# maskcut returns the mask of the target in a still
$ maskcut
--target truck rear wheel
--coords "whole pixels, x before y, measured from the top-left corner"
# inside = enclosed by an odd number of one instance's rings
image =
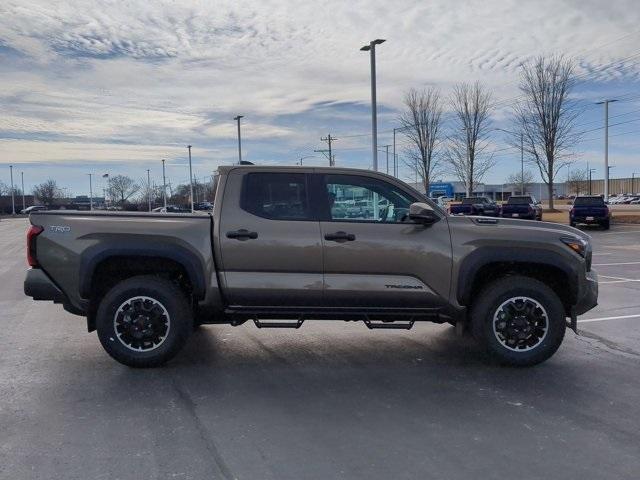
[[[176,355],[185,343],[193,328],[193,321],[191,309],[182,291],[169,280],[149,275],[129,278],[117,284],[103,298],[98,308],[96,319],[97,332],[101,343],[109,355],[122,364],[133,367],[153,367],[161,365]]]
[[[474,336],[484,345],[491,356],[503,364],[517,366],[530,366],[543,362],[554,354],[562,342],[566,325],[564,308],[561,301],[551,288],[537,280],[522,276],[510,276],[492,282],[477,295],[477,300],[471,310],[471,321]]]

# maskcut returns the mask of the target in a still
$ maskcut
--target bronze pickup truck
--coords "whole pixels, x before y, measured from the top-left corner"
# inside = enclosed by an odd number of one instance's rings
[[[591,266],[592,251],[588,236],[570,227],[541,222],[481,217],[452,217],[400,180],[380,173],[353,169],[300,167],[242,166],[220,167],[212,214],[131,213],[50,211],[32,212],[27,236],[29,269],[25,281],[25,293],[35,299],[61,303],[68,312],[87,317],[88,331],[96,331],[105,350],[120,363],[136,367],[158,366],[170,359],[183,347],[194,327],[207,323],[241,324],[251,319],[258,327],[300,327],[305,320],[363,320],[369,328],[411,328],[416,321],[448,322],[463,330],[466,326],[500,363],[531,366],[548,358],[560,347],[567,325],[575,327],[576,317],[597,304],[597,277]]]

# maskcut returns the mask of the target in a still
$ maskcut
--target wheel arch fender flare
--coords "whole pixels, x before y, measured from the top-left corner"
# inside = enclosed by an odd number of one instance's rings
[[[204,261],[201,256],[187,245],[171,237],[164,240],[155,235],[151,238],[144,235],[140,238],[118,235],[111,238],[100,238],[98,243],[84,250],[80,256],[79,269],[79,290],[82,298],[90,298],[93,278],[97,267],[103,262],[111,258],[120,257],[159,258],[170,260],[175,262],[184,268],[192,285],[194,296],[199,299],[204,297],[206,290],[206,283],[204,269]]]
[[[469,305],[472,299],[472,290],[478,274],[482,268],[495,264],[512,264],[516,269],[518,264],[535,265],[560,269],[569,281],[567,287],[569,291],[571,300],[574,301],[579,297],[578,282],[580,268],[577,262],[572,262],[560,253],[549,250],[514,246],[484,246],[476,249],[463,259],[458,270],[457,287],[457,302],[462,305]]]

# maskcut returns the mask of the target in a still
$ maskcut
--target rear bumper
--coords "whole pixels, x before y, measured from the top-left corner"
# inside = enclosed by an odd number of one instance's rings
[[[598,292],[598,280],[597,273],[592,270],[586,273],[586,277],[580,289],[580,296],[575,306],[575,315],[582,315],[596,306],[597,306]]]
[[[570,218],[573,222],[583,224],[598,224],[606,222],[610,217],[596,216],[574,216]]]
[[[24,294],[31,297],[35,300],[48,300],[57,303],[68,303],[68,299],[64,293],[58,288],[43,270],[36,268],[28,269],[24,283]]]

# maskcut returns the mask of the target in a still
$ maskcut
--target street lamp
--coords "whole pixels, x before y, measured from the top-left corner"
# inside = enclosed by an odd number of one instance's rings
[[[13,181],[13,167],[14,166],[10,165],[10,172],[11,186],[12,206],[12,215],[16,216],[15,215],[15,191]]]
[[[21,175],[21,179],[22,195],[22,199],[23,211],[26,207],[25,202],[25,198],[24,179],[24,173],[22,170]],[[632,188],[633,190],[633,186],[632,184]]]
[[[165,210],[166,210],[167,205],[166,190],[166,183],[165,164],[165,159],[162,159],[162,164],[163,184],[163,202]]]
[[[596,171],[597,170],[593,168],[589,168],[589,195],[592,195],[592,172]]]
[[[90,176],[89,177],[90,197],[89,195],[90,203],[90,211],[94,210],[93,209],[93,203],[92,184],[92,174],[90,173],[86,175]]]
[[[151,193],[150,174],[150,169],[147,169],[147,187],[148,207],[148,211],[151,212]]]
[[[597,105],[604,105],[604,119],[605,123],[604,130],[604,160],[605,164],[604,195],[605,201],[609,200],[608,199],[609,193],[609,175],[608,152],[608,107],[609,103],[615,102],[619,100],[613,99],[606,99],[600,102],[596,102]]]
[[[239,115],[233,118],[237,121],[237,127],[238,147],[238,160],[239,158],[238,164],[241,165],[242,163],[241,142],[241,132],[240,121],[242,117],[243,119],[243,115]]]
[[[295,162],[301,166],[303,165],[303,160],[309,158],[316,158],[316,156],[314,155],[306,155],[308,156],[304,156],[300,157],[299,161],[297,162]]]
[[[372,41],[367,45],[361,47],[361,51],[370,51],[371,81],[371,100],[372,122],[372,143],[373,165],[374,172],[378,170],[377,147],[377,113],[376,90],[376,77],[375,54],[375,46],[381,44],[386,41],[383,39],[377,39]]]
[[[192,168],[191,151],[192,145],[187,145],[188,151],[189,164],[190,184],[190,193],[191,213],[195,212],[194,211],[194,207],[193,188],[193,181]]]

